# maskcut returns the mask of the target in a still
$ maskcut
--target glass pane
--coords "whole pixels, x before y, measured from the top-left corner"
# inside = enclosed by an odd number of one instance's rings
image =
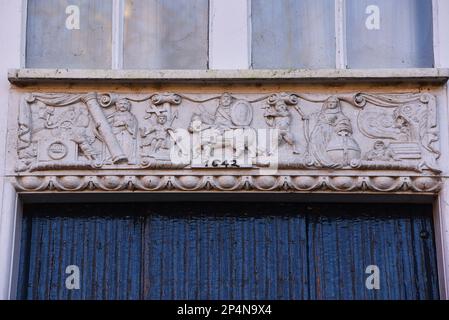
[[[173,69],[207,69],[208,55],[208,13],[209,9],[208,0],[126,0],[124,40],[124,68]]]
[[[420,0],[347,0],[347,39],[348,61],[348,68],[398,68],[421,67],[433,67],[432,14],[432,1]]]
[[[252,29],[252,62],[253,68],[335,68],[335,17],[334,0],[251,0]]]
[[[98,0],[28,0],[27,35],[26,60],[26,66],[34,68],[111,68],[112,1]]]

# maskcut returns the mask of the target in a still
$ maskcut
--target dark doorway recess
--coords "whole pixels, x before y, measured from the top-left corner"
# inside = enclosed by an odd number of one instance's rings
[[[432,213],[432,206],[424,204],[327,204],[233,202],[154,202],[150,203],[25,204],[22,231],[18,293],[18,299],[439,299],[438,284]],[[66,288],[66,268],[70,265],[77,265],[80,271],[80,289],[70,290]],[[365,283],[370,274],[364,273],[370,264],[378,267],[380,288],[369,290]]]

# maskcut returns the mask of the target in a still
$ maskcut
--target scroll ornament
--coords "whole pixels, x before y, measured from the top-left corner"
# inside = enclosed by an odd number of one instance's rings
[[[218,170],[245,169],[259,169],[276,166],[276,170],[311,170],[315,173],[321,170],[336,170],[344,177],[347,170],[391,170],[394,177],[405,171],[411,171],[419,175],[436,175],[440,172],[438,164],[439,153],[436,97],[427,93],[393,94],[379,94],[357,93],[353,95],[329,96],[281,92],[268,95],[222,93],[215,95],[190,95],[166,92],[147,95],[103,93],[92,92],[86,94],[32,93],[22,98],[18,114],[17,156],[18,162],[16,170],[20,175],[37,174],[41,171],[82,170],[114,170],[118,176],[126,175],[129,170],[161,169],[174,170],[207,169],[216,165]],[[370,178],[354,189],[378,189]],[[215,178],[207,178],[210,188],[222,190]],[[134,189],[147,190],[139,184],[139,178],[132,183]],[[288,189],[295,189],[296,178],[287,183]],[[252,179],[252,188],[260,189],[257,178]],[[409,182],[407,188],[426,190]],[[61,185],[59,177],[52,181],[54,186]],[[179,178],[173,178],[170,183],[174,188]],[[274,188],[284,188],[284,184],[273,184]],[[232,186],[240,190],[242,186],[236,182]],[[76,186],[83,189],[84,181]]]

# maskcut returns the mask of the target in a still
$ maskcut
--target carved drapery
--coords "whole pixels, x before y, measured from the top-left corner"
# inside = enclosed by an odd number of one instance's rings
[[[59,190],[64,191],[99,190],[109,191],[126,190],[154,191],[167,190],[181,190],[185,191],[206,190],[237,191],[246,190],[269,191],[277,190],[294,191],[397,191],[436,192],[439,187],[439,153],[436,97],[428,93],[386,94],[357,93],[350,95],[327,96],[280,92],[266,95],[221,93],[217,95],[168,93],[164,92],[146,95],[103,93],[71,94],[28,94],[20,103],[18,119],[16,184],[18,189],[25,191]],[[218,170],[219,174],[210,174],[210,169]],[[159,174],[157,170],[168,170],[166,174]]]

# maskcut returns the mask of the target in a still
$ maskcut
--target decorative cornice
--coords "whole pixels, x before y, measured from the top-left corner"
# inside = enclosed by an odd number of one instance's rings
[[[179,191],[187,192],[192,191],[219,191],[236,192],[240,191],[289,192],[309,192],[313,191],[352,192],[356,191],[377,192],[405,192],[436,193],[440,190],[441,178],[432,176],[403,176],[399,177],[389,176],[290,176],[283,175],[277,176],[266,176],[244,175],[240,176],[228,175],[205,175],[201,176],[191,175],[155,175],[121,176],[116,175],[100,176],[72,176],[21,176],[12,178],[17,191],[26,192],[57,191],[67,192],[98,191]]]
[[[11,69],[8,73],[8,79],[12,84],[20,86],[32,85],[38,83],[109,83],[199,83],[203,84],[216,83],[222,84],[231,83],[281,83],[285,82],[292,83],[357,83],[361,82],[392,83],[404,82],[415,83],[430,83],[445,84],[449,78],[449,69],[420,68],[418,69],[348,69],[344,70],[332,69],[326,69],[310,70],[306,69],[270,70],[86,70],[64,69]]]

